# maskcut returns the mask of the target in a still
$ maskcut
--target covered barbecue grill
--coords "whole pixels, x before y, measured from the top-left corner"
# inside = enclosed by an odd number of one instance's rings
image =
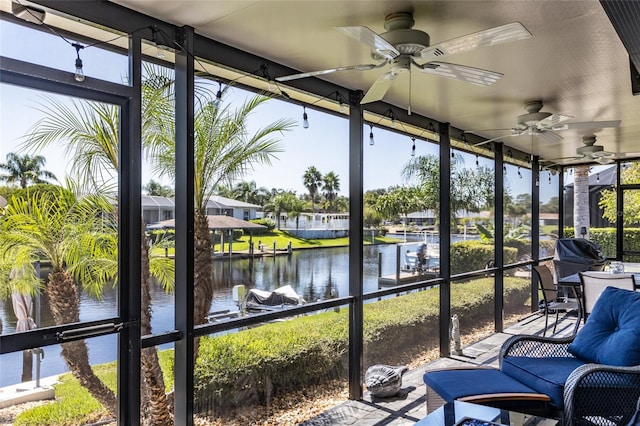
[[[600,271],[604,269],[606,259],[597,245],[589,240],[572,238],[563,238],[556,241],[555,253],[553,261],[557,279],[583,271],[591,270]]]

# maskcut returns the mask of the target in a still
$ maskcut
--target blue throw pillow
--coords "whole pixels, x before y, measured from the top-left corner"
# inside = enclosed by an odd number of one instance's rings
[[[570,353],[579,358],[588,362],[618,366],[629,366],[640,365],[640,293],[608,286],[597,300],[585,325],[578,333],[568,349]]]

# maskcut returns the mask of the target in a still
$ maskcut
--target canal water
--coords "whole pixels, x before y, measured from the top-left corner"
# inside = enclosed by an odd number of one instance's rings
[[[252,288],[272,290],[282,286],[289,285],[308,302],[329,299],[332,293],[342,296],[348,295],[348,247],[296,250],[290,255],[267,256],[250,259],[219,259],[214,262],[214,278],[215,288],[211,311],[238,310],[232,298],[232,287],[241,283],[246,286],[247,291]],[[365,293],[378,289],[379,257],[381,260],[381,275],[395,275],[397,245],[364,245],[363,252],[364,257],[363,284]],[[105,288],[102,298],[98,300],[85,294],[81,294],[80,316],[82,321],[98,320],[117,316],[117,288]],[[174,295],[166,293],[158,285],[152,288],[152,327],[154,334],[174,329]],[[117,339],[115,334],[87,340],[91,364],[108,362],[116,359]],[[0,387],[21,382],[22,353],[12,353],[0,356]],[[68,371],[57,344],[44,348],[45,355],[41,362],[41,378]],[[15,332],[16,320],[10,300],[0,301],[0,319],[2,323],[2,335]],[[40,327],[54,326],[46,298],[42,295],[40,317]],[[422,238],[409,236],[406,243],[401,245],[400,251],[415,251]]]

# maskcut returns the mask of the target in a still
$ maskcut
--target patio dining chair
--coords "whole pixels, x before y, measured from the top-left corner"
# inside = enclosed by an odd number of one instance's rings
[[[610,286],[634,291],[636,288],[634,276],[631,274],[613,274],[608,272],[598,271],[587,271],[579,273],[581,284],[581,291],[584,322],[591,312],[595,303],[606,287]]]
[[[571,312],[576,312],[578,316],[573,334],[577,332],[580,320],[580,309],[579,302],[566,299],[559,298],[557,289],[554,283],[553,276],[549,268],[544,265],[537,265],[532,267],[537,276],[539,284],[539,288],[542,293],[544,306],[543,307],[545,318],[545,325],[543,335],[545,337],[548,326],[549,315],[555,313],[556,318],[553,329],[553,333],[555,333],[559,319],[559,313],[564,312],[565,316]]]

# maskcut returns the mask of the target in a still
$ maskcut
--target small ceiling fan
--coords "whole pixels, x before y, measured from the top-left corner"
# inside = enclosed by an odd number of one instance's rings
[[[390,65],[390,70],[377,78],[360,103],[364,104],[382,99],[397,76],[410,71],[412,66],[425,73],[458,80],[481,86],[490,86],[504,75],[502,73],[433,60],[449,55],[470,51],[477,48],[525,39],[532,36],[519,21],[453,39],[430,46],[430,36],[425,32],[412,28],[415,22],[411,12],[397,12],[386,16],[384,26],[387,32],[379,34],[364,26],[336,27],[336,29],[366,45],[372,49],[371,57],[378,63],[347,66],[277,77],[276,80],[281,82],[313,76],[323,75],[340,71],[351,70],[363,71],[381,68],[386,65]]]
[[[592,135],[582,137],[583,146],[576,148],[576,156],[565,157],[547,160],[549,162],[554,163],[573,164],[577,163],[594,162],[601,164],[608,164],[617,159],[625,158],[631,154],[606,151],[602,145],[596,145],[596,136]]]
[[[473,133],[495,131],[509,131],[512,133],[486,140],[475,145],[478,146],[504,138],[524,135],[537,136],[548,142],[552,143],[561,141],[563,138],[555,132],[571,129],[595,129],[619,127],[621,120],[603,121],[579,122],[565,122],[573,117],[570,116],[545,112],[541,112],[543,105],[542,101],[538,100],[525,101],[524,108],[528,112],[517,117],[516,127],[508,129],[492,129],[477,131],[468,131],[464,133]]]

